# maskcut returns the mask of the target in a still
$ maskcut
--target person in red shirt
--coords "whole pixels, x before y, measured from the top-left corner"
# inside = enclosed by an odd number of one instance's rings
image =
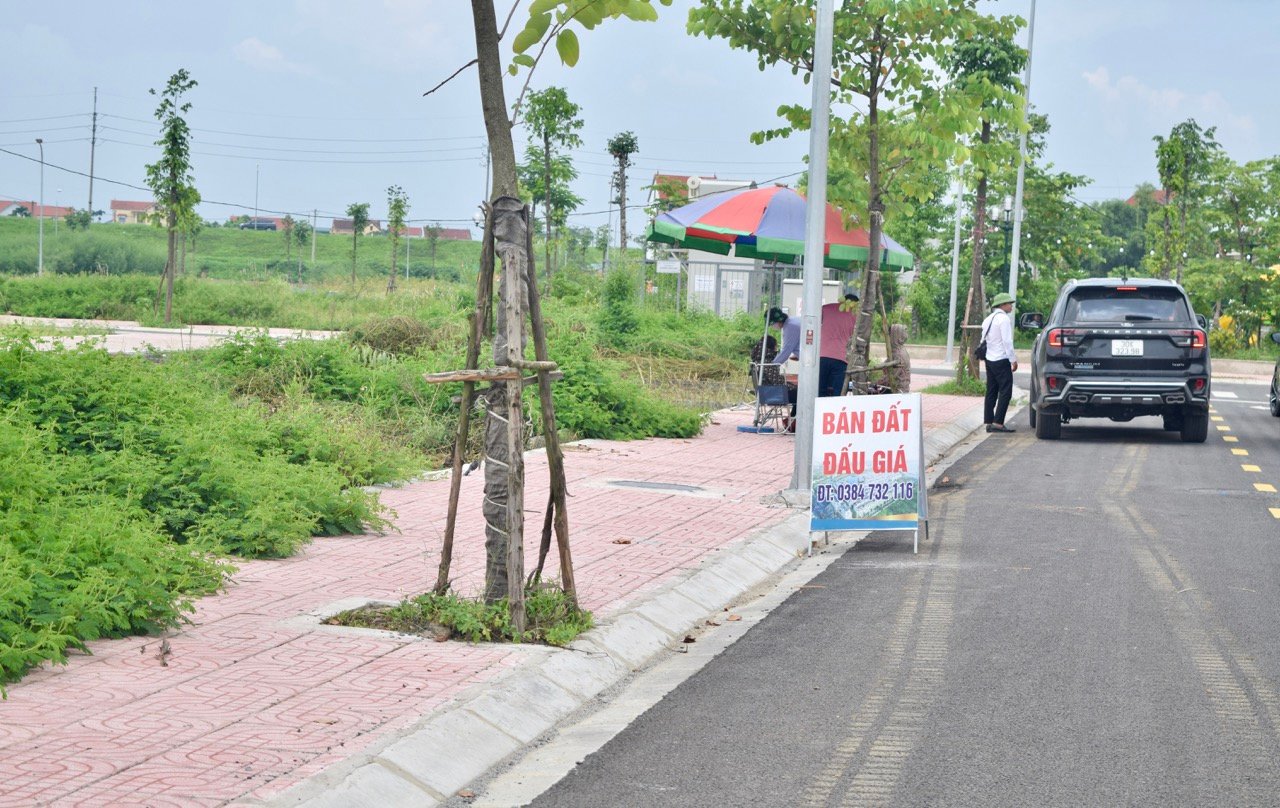
[[[826,304],[822,307],[820,321],[820,360],[818,380],[818,396],[835,396],[844,394],[847,365],[847,349],[856,324],[858,295],[848,292],[841,302]]]

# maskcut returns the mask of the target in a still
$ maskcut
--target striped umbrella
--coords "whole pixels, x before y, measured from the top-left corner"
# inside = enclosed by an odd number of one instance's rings
[[[799,263],[804,254],[806,201],[797,191],[781,186],[749,188],[706,196],[679,208],[659,215],[647,233],[647,240],[725,255],[732,253],[736,256],[789,263]],[[824,265],[836,269],[857,269],[866,264],[870,251],[869,234],[864,229],[846,227],[838,209],[828,204],[826,212],[826,239]],[[913,254],[882,232],[881,266],[911,268],[914,264]]]

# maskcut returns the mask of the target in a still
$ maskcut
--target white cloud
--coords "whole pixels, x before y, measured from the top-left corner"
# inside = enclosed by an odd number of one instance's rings
[[[289,61],[279,49],[254,37],[250,37],[239,42],[233,49],[233,54],[237,60],[255,69],[272,72],[282,72],[300,74],[305,74],[311,72],[303,66]]]
[[[1258,132],[1258,125],[1251,114],[1235,112],[1226,98],[1217,90],[1199,94],[1188,93],[1174,88],[1158,88],[1149,86],[1134,76],[1125,75],[1113,80],[1106,66],[1100,66],[1095,70],[1082,73],[1084,80],[1099,96],[1112,105],[1133,110],[1141,114],[1148,121],[1169,124],[1193,117],[1204,127],[1217,126],[1221,139],[1253,140]]]

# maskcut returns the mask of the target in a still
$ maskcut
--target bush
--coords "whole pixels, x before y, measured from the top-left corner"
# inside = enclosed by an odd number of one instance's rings
[[[373,350],[389,354],[410,355],[418,352],[432,343],[434,335],[429,326],[421,321],[409,317],[397,316],[373,319],[362,324],[351,331],[350,336],[353,343],[367,346]]]
[[[634,336],[639,329],[639,319],[634,301],[635,295],[635,276],[630,272],[621,268],[615,268],[609,272],[605,280],[600,308],[597,317],[602,344],[618,349],[626,349],[631,345]]]
[[[154,631],[177,623],[183,614],[192,611],[192,597],[217,589],[225,569],[207,557],[198,546],[183,547],[169,541],[154,518],[137,501],[99,490],[98,480],[89,458],[62,453],[56,428],[39,424],[31,411],[12,402],[0,411],[0,451],[5,459],[0,470],[0,610],[0,682],[13,680],[43,661],[64,662],[67,647],[84,649],[86,640]]]
[[[30,339],[10,338],[0,341],[0,411],[21,411],[50,432],[57,461],[78,463],[93,490],[144,510],[175,541],[252,557],[289,555],[314,534],[357,531],[381,522],[375,498],[349,485],[340,468],[310,458],[289,457],[281,434],[270,427],[263,408],[234,401],[205,373],[191,373],[191,364],[156,364],[129,357],[112,356],[90,347],[36,351]]]

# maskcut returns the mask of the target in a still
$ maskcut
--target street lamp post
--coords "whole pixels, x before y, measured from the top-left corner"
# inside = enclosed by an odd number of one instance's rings
[[[35,141],[39,148],[40,154],[40,192],[38,228],[38,275],[43,275],[43,226],[44,210],[43,187],[44,158],[43,155],[43,142],[42,138],[36,138]]]

